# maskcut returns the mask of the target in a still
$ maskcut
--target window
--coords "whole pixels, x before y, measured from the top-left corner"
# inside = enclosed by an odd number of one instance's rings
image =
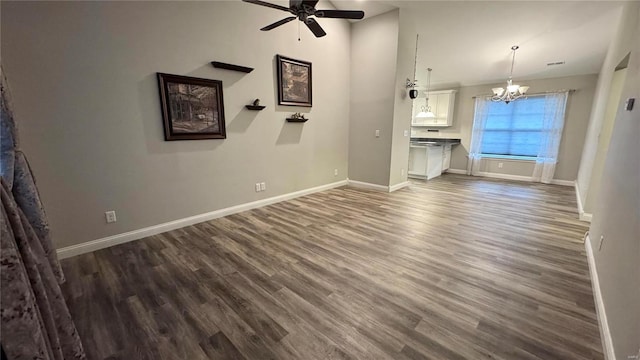
[[[487,107],[487,116],[482,138],[480,153],[490,155],[498,155],[534,157],[538,156],[544,133],[545,96],[531,96],[525,99],[520,99],[507,104],[503,102],[488,102]]]

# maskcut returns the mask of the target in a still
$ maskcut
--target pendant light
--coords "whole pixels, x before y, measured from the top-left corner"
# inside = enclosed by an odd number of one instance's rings
[[[414,80],[407,79],[407,82],[406,87],[410,89],[409,92],[409,97],[412,99],[416,99],[418,96],[418,90],[415,89],[417,81],[416,79],[415,81],[416,75],[417,59],[419,34],[417,34],[416,37],[416,45],[414,61],[414,69],[413,76]]]
[[[426,96],[425,106],[421,106],[421,110],[416,116],[416,118],[434,118],[435,114],[431,111],[431,107],[429,105],[430,83],[431,74],[432,68],[427,68],[428,74]]]
[[[522,86],[512,83],[512,78],[515,59],[515,53],[519,46],[515,45],[511,47],[512,53],[512,61],[510,74],[507,83],[506,91],[502,87],[492,89],[494,96],[490,99],[495,102],[499,102],[503,101],[508,104],[510,102],[518,99],[524,97],[526,93],[530,86]]]

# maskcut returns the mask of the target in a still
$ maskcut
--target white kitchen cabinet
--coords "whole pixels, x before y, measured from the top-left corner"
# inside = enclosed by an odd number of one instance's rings
[[[439,145],[433,145],[413,144],[410,146],[409,159],[409,169],[408,173],[409,177],[425,179],[431,179],[441,175],[443,162],[443,146]]]
[[[441,91],[431,91],[429,94],[429,104],[435,117],[431,118],[416,118],[416,116],[421,110],[426,103],[424,95],[414,100],[413,105],[413,109],[412,126],[417,127],[445,127],[452,126],[454,113],[455,101],[455,90],[443,90]],[[423,91],[422,94],[426,94]]]
[[[447,144],[443,146],[443,156],[442,167],[442,171],[447,171],[450,167],[451,160],[452,146],[451,144]]]

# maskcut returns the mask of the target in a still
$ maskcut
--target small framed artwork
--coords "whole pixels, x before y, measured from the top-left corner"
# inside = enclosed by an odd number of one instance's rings
[[[164,124],[165,140],[226,139],[223,99],[222,81],[158,73],[158,78]]]
[[[278,95],[278,105],[299,106],[312,107],[312,64],[309,62],[288,58],[277,54],[277,57]]]

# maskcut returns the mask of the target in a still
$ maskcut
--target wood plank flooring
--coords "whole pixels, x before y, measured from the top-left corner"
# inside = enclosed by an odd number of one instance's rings
[[[390,194],[346,187],[291,200],[68,259],[62,262],[68,280],[63,289],[90,359],[458,359],[603,359],[588,269],[582,239],[588,226],[578,221],[574,190],[569,187],[474,178],[458,175],[445,175],[427,182],[416,181],[409,187]]]

